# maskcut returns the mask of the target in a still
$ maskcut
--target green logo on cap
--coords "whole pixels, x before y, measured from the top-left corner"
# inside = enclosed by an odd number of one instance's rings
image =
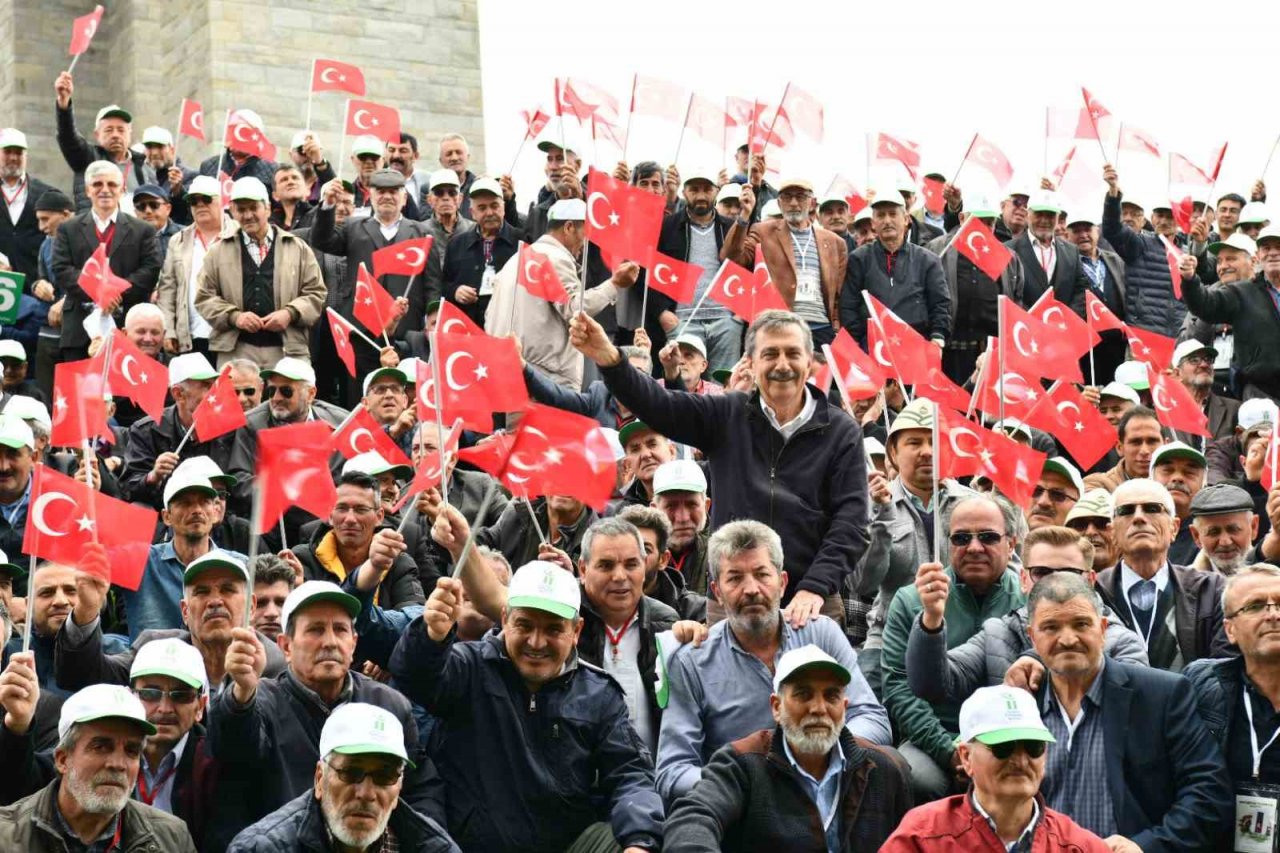
[[[385,718],[379,715],[375,720],[373,728],[376,732],[385,733],[386,727]]]
[[[1006,707],[1007,711],[1013,712],[1018,710],[1016,698],[1010,695],[1005,697]]]

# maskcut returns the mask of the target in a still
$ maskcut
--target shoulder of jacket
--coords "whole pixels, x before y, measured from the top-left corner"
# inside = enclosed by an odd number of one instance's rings
[[[776,729],[770,728],[757,731],[729,743],[727,747],[733,755],[737,756],[753,754],[767,756],[772,748],[772,744]]]

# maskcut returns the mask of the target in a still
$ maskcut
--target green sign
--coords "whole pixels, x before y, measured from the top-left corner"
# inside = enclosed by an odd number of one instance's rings
[[[20,297],[24,289],[25,275],[21,273],[0,271],[0,325],[14,325],[18,315]]]

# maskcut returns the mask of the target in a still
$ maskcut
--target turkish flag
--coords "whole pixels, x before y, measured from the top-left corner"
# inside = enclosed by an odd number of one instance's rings
[[[578,119],[580,123],[586,123],[594,117],[611,124],[617,124],[620,115],[619,104],[616,98],[591,84],[582,80],[574,81],[568,78],[562,80],[558,78],[554,82],[557,116],[568,114]]]
[[[725,260],[710,285],[709,296],[749,324],[764,310],[789,310],[784,300],[768,278],[767,272],[752,272],[729,260]]]
[[[1213,165],[1208,174],[1211,183],[1216,183],[1219,177],[1221,168],[1229,142],[1224,142],[1216,151],[1212,159]]]
[[[784,114],[780,122],[776,110],[768,104],[755,100],[731,96],[726,99],[726,120],[729,125],[747,127],[749,151],[759,152],[770,146],[781,149],[786,147],[790,141],[791,127]]]
[[[91,488],[81,480],[70,478],[43,464],[36,464],[31,477],[27,523],[22,545],[23,552],[34,558],[72,566],[80,565],[85,548],[96,542],[105,549],[110,572],[109,583],[130,590],[138,590],[149,555],[152,534],[157,524],[157,514],[154,510],[108,496]]]
[[[395,243],[374,251],[372,255],[373,274],[376,279],[386,275],[402,275],[411,276],[421,273],[425,268],[434,240],[433,236],[428,236]]]
[[[937,404],[959,410],[966,410],[970,401],[971,395],[947,377],[940,368],[932,366],[926,377],[913,385],[912,391],[915,396],[931,400]]]
[[[921,186],[925,209],[930,213],[936,216],[943,215],[945,208],[945,201],[943,197],[944,181],[934,178],[924,177]]]
[[[820,366],[819,372],[814,378],[814,383],[826,393],[834,373],[837,381],[837,387],[844,399],[851,402],[875,396],[884,386],[886,374],[858,345],[846,329],[840,329],[829,349],[828,364]]]
[[[1048,404],[1037,408],[1030,424],[1053,435],[1082,470],[1090,468],[1115,447],[1118,439],[1116,430],[1096,408],[1082,397],[1072,384],[1063,381],[1047,392]]]
[[[1083,382],[1079,364],[1080,351],[1070,341],[1055,334],[1033,316],[1007,297],[998,296],[1002,310],[999,339],[1010,344],[1005,350],[1005,367],[1021,373],[1025,376],[1032,376]]]
[[[353,314],[356,319],[375,335],[382,335],[389,325],[397,320],[397,307],[395,299],[369,274],[367,269],[362,262],[358,269],[354,298]]]
[[[1184,254],[1179,247],[1163,235],[1159,235],[1164,248],[1167,263],[1171,279],[1172,289],[1176,299],[1182,301],[1182,275],[1180,269],[1180,264]]]
[[[179,125],[179,134],[197,139],[202,142],[206,142],[206,134],[204,124],[204,114],[202,106],[199,102],[189,99],[183,99]]]
[[[109,311],[114,301],[125,293],[132,286],[129,281],[114,274],[110,267],[106,244],[100,243],[89,259],[85,262],[77,282],[80,287],[93,302],[105,312]]]
[[[686,263],[664,255],[654,247],[643,265],[648,271],[647,282],[648,286],[668,296],[680,304],[688,304],[693,302],[697,283],[704,271],[702,267],[694,264]]]
[[[1189,195],[1177,200],[1170,200],[1172,214],[1179,229],[1186,234],[1190,234],[1193,225],[1192,220],[1194,209],[1193,201]]]
[[[695,92],[690,98],[686,111],[684,127],[692,131],[703,140],[718,145],[723,145],[725,132],[729,119],[723,108]]]
[[[1073,145],[1067,153],[1061,163],[1056,167],[1051,176],[1053,183],[1060,188],[1067,172],[1071,165],[1077,151],[1077,147]]]
[[[54,446],[78,446],[86,440],[102,438],[110,442],[115,440],[108,423],[101,361],[96,359],[55,363],[54,371],[50,442]]]
[[[1100,336],[1071,308],[1057,300],[1051,287],[1033,304],[1029,312],[1034,317],[1046,328],[1054,344],[1060,344],[1069,349],[1078,358],[1086,353],[1101,341]]]
[[[874,155],[876,160],[885,161],[896,161],[905,167],[912,180],[916,180],[921,161],[918,143],[892,136],[882,132],[876,134],[874,146]]]
[[[934,414],[938,429],[938,445],[933,452],[939,480],[972,476],[978,473],[982,466],[987,438],[991,431],[944,406],[936,406]]]
[[[1161,370],[1170,367],[1176,345],[1175,339],[1139,327],[1126,325],[1129,346],[1134,360],[1145,361]]]
[[[287,509],[295,506],[321,518],[327,518],[336,500],[336,489],[329,467],[329,457],[331,445],[331,426],[321,420],[313,420],[258,431],[256,435],[258,458],[256,477],[260,516],[257,533],[262,534],[272,529]]]
[[[874,362],[884,368],[887,376],[897,378],[908,385],[927,380],[931,369],[941,367],[940,350],[911,327],[869,293],[863,292],[869,316],[867,327],[868,350]]]
[[[1046,134],[1047,138],[1088,139],[1099,139],[1098,134],[1089,116],[1087,109],[1049,108],[1046,118]]]
[[[953,242],[958,252],[980,269],[989,278],[997,281],[1012,259],[1012,253],[1000,241],[989,227],[977,217],[969,216],[954,237]]]
[[[525,138],[530,139],[534,138],[540,134],[550,120],[550,116],[538,107],[532,110],[522,110],[519,114],[525,122],[526,130]]]
[[[234,182],[230,175],[220,170],[218,174],[218,179],[220,187],[220,203],[221,207],[224,211],[229,207],[230,201],[230,195]]]
[[[311,84],[311,92],[340,91],[363,97],[366,90],[364,76],[362,72],[357,66],[333,60],[317,58],[314,62]]]
[[[679,107],[687,101],[686,90],[680,86],[662,79],[636,74],[633,79],[633,86],[630,107],[630,113],[669,119],[673,121],[680,119]]]
[[[463,418],[467,425],[488,432],[492,430],[492,413],[521,411],[529,402],[520,356],[513,339],[484,335],[441,334],[436,332],[432,359],[438,359],[440,381],[439,402],[444,412]]]
[[[410,460],[362,404],[331,436],[331,448],[349,459],[366,452],[378,452],[388,463],[412,466]]]
[[[1185,156],[1172,151],[1169,155],[1169,161],[1168,170],[1170,184],[1188,184],[1208,187],[1214,182],[1205,172],[1193,163]]]
[[[264,133],[247,122],[240,119],[233,113],[227,125],[223,143],[229,150],[257,157],[261,159],[270,161],[275,159],[277,149],[269,141]]]
[[[983,373],[982,382],[978,390],[977,407],[988,415],[999,417],[1001,410],[1001,394],[1004,400],[1004,414],[1025,421],[1045,393],[1037,377],[1020,372],[1009,365],[1007,357],[1004,366],[1002,383],[999,356],[1002,341],[996,340],[989,346],[987,368]]]
[[[166,366],[139,349],[122,330],[116,329],[113,334],[111,345],[102,347],[94,358],[98,371],[102,371],[104,357],[109,353],[110,360],[106,370],[108,388],[114,396],[130,399],[157,423],[161,418],[166,404],[168,375]]]
[[[247,421],[231,379],[229,369],[224,368],[215,381],[209,391],[200,402],[193,413],[193,421],[196,438],[205,443],[245,426]]]
[[[351,376],[355,378],[357,370],[354,350],[352,344],[353,325],[331,308],[326,308],[326,315],[328,319],[336,353]]]
[[[1138,128],[1127,125],[1121,125],[1118,142],[1119,149],[1133,151],[1150,155],[1157,158],[1161,156],[1160,148],[1153,136]]]
[[[1111,113],[1091,94],[1087,88],[1082,87],[1081,89],[1086,111],[1091,122],[1097,127],[1102,120],[1111,116]]]
[[[87,51],[100,25],[104,12],[104,6],[97,5],[91,13],[76,18],[73,23],[73,28],[69,48],[69,56],[77,56]]]
[[[997,430],[988,430],[984,437],[984,444],[977,475],[984,476],[991,480],[998,490],[1017,506],[1025,509],[1032,501],[1032,494],[1042,472],[1048,454],[1019,443]]]
[[[439,487],[450,459],[457,456],[463,423],[458,419],[444,437],[443,445],[427,453],[415,471],[412,479],[392,508],[392,512],[398,512],[415,496],[426,490]],[[434,429],[434,425],[428,425],[426,429]]]
[[[352,99],[348,101],[344,133],[351,135],[371,135],[387,143],[399,144],[401,128],[399,112],[396,108],[362,100]]]
[[[988,171],[1002,190],[1008,186],[1012,179],[1014,172],[1013,166],[1007,156],[995,145],[976,133],[964,161],[971,162]]]
[[[1097,297],[1090,291],[1086,291],[1086,311],[1091,327],[1095,332],[1109,330],[1126,331],[1126,324],[1109,309],[1102,300]]]
[[[473,446],[460,450],[457,455],[459,462],[466,462],[495,477],[506,489],[519,496],[524,495],[523,487],[504,475],[508,457],[515,440],[515,433],[498,433],[483,439]]]
[[[850,219],[868,206],[868,201],[865,193],[856,187],[853,182],[841,174],[837,174],[833,179],[826,192],[827,196],[839,195],[844,198],[849,206],[849,213]]]
[[[777,113],[779,120],[786,120],[789,126],[815,142],[822,143],[824,136],[824,110],[820,100],[794,84],[789,83],[786,88]]]
[[[588,177],[586,204],[586,239],[621,259],[644,259],[657,244],[660,230],[665,213],[664,198],[627,185],[595,169],[590,169]]]
[[[1269,492],[1274,486],[1277,479],[1277,472],[1280,468],[1280,430],[1273,429],[1269,440],[1264,463],[1259,482],[1263,489]]]
[[[525,495],[566,495],[574,497],[598,511],[603,511],[613,493],[617,472],[612,449],[598,422],[593,419],[540,404],[530,404],[521,419],[504,470],[505,476],[521,486]]]
[[[457,305],[446,301],[441,303],[438,314],[436,327],[440,334],[473,334],[480,335],[485,334],[484,330],[467,316]]]
[[[568,304],[569,296],[562,284],[551,260],[544,254],[526,243],[520,242],[518,251],[516,283],[533,296],[556,304]]]
[[[1153,406],[1161,423],[1170,429],[1205,436],[1211,436],[1208,426],[1207,415],[1178,378],[1165,373],[1148,362],[1147,367]]]

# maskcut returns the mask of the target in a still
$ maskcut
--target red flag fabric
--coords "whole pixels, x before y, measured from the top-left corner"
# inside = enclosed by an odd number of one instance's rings
[[[588,179],[586,205],[586,237],[590,242],[622,259],[644,259],[657,242],[665,212],[664,198],[627,185],[595,169],[590,169]]]
[[[979,218],[970,215],[952,240],[957,250],[992,280],[998,280],[1012,259],[1012,254],[994,234],[992,230]]]
[[[96,542],[105,548],[110,572],[109,583],[130,590],[138,590],[147,563],[152,536],[158,520],[157,511],[108,496],[43,464],[36,464],[32,473],[28,521],[22,545],[23,552],[37,559],[75,566],[79,564],[85,548]]]
[[[507,489],[518,496],[524,495],[523,486],[519,485],[505,476],[506,463],[515,440],[515,433],[498,433],[483,439],[471,447],[458,451],[458,460],[473,465],[495,477]]]
[[[551,117],[546,113],[542,111],[540,106],[531,110],[523,110],[519,113],[525,123],[526,129],[525,139],[532,139],[538,136],[549,122]]]
[[[1082,356],[1099,343],[1102,339],[1075,311],[1055,298],[1052,288],[1046,290],[1032,306],[1029,313],[1045,326],[1055,343],[1060,343],[1078,357]]]
[[[202,106],[199,102],[189,99],[183,99],[179,124],[179,134],[197,139],[203,142],[207,140],[204,126],[204,115]]]
[[[1091,94],[1087,88],[1082,87],[1082,94],[1087,114],[1096,129],[1104,119],[1110,117],[1111,113]]]
[[[921,159],[918,143],[896,137],[882,132],[875,135],[874,154],[876,160],[883,161],[896,161],[905,167],[912,180],[917,180]]]
[[[430,236],[397,242],[374,251],[372,255],[373,276],[378,279],[384,275],[403,275],[412,276],[420,273],[424,270],[431,251],[434,238]]]
[[[514,341],[508,338],[498,338],[483,334],[475,335],[440,334],[435,334],[433,358],[439,358],[441,386],[439,402],[444,411],[463,418],[466,423],[486,432],[492,431],[491,413],[521,411],[529,401],[520,357]],[[476,423],[475,413],[484,413],[480,423]]]
[[[556,115],[568,114],[576,118],[582,123],[586,123],[593,117],[610,124],[618,124],[620,112],[618,100],[608,93],[583,80],[560,79],[555,80],[556,106]]]
[[[202,442],[207,442],[245,426],[247,422],[228,369],[224,368],[193,413],[193,423],[196,437]]]
[[[437,320],[437,329],[442,334],[485,334],[484,330],[467,316],[457,305],[447,301],[441,303]]]
[[[1108,330],[1125,331],[1127,325],[1111,311],[1105,304],[1090,291],[1086,291],[1086,309],[1091,327],[1095,332]]]
[[[140,350],[122,330],[115,329],[110,347],[103,346],[94,358],[98,371],[102,371],[104,355],[109,352],[110,361],[106,371],[108,388],[115,397],[123,397],[132,401],[157,422],[162,418],[168,391],[168,376],[167,367]]]
[[[728,118],[723,109],[705,97],[694,93],[687,107],[685,127],[704,140],[717,145],[722,145]]]
[[[1099,137],[1090,118],[1087,109],[1049,108],[1046,119],[1046,134],[1049,138],[1084,139],[1095,140]]]
[[[57,363],[54,368],[53,401],[51,416],[50,444],[54,446],[67,446],[78,447],[83,441],[101,438],[113,442],[113,434],[108,424],[101,362],[95,358]]]
[[[1192,220],[1194,212],[1193,199],[1189,196],[1185,196],[1180,199],[1170,201],[1172,214],[1179,229],[1185,234],[1190,234],[1193,226]]]
[[[977,475],[987,477],[1012,503],[1025,509],[1032,501],[1032,493],[1042,473],[1047,454],[1015,441],[999,431],[989,430],[984,437],[984,453],[980,455],[981,462]]]
[[[885,371],[872,360],[870,356],[860,348],[847,329],[841,328],[830,347],[835,362],[828,365],[828,372],[834,371],[838,378],[837,385],[843,396],[850,400],[859,400],[874,397],[884,386],[886,379]]]
[[[331,440],[331,427],[321,419],[257,431],[258,460],[256,482],[260,507],[260,523],[256,533],[261,534],[273,528],[287,509],[295,506],[321,518],[328,517],[336,500],[336,490],[329,467]]]
[[[354,329],[353,325],[331,308],[325,308],[336,353],[350,375],[355,378],[357,370],[354,351],[351,339]]]
[[[676,84],[662,79],[640,74],[634,76],[630,109],[631,113],[658,117],[678,121],[681,117],[681,109],[687,102],[687,90]]]
[[[856,187],[852,181],[838,173],[833,179],[826,192],[826,196],[841,195],[849,205],[849,216],[852,217],[868,206],[868,201],[865,193]]]
[[[392,507],[392,512],[399,512],[409,501],[422,492],[440,485],[451,458],[456,458],[462,425],[458,420],[444,436],[443,445],[426,454],[421,463],[415,470],[412,480],[408,483],[400,497]]]
[[[613,493],[617,475],[616,465],[609,443],[598,422],[593,419],[539,404],[531,404],[521,419],[504,470],[505,475],[523,487],[527,495],[569,495],[602,512]]]
[[[106,244],[101,243],[84,265],[77,282],[94,303],[105,312],[111,308],[113,302],[132,286],[129,281],[114,274],[110,267]]]
[[[930,213],[937,216],[943,215],[945,208],[945,201],[943,197],[944,181],[935,178],[925,177],[921,185],[925,208]]]
[[[886,370],[886,376],[900,379],[902,383],[911,384],[927,381],[932,368],[941,368],[941,357],[939,349],[870,294],[864,291],[864,296],[869,314],[867,329],[868,352],[876,363]]]
[[[396,301],[369,273],[362,262],[358,270],[354,298],[353,314],[355,318],[376,336],[383,334],[385,330],[396,318]]]
[[[784,118],[782,122],[777,121],[777,111],[769,105],[759,101],[731,96],[726,100],[726,119],[729,125],[748,128],[748,145],[751,152],[759,152],[767,147],[784,148],[790,143],[787,134],[790,130],[789,124]]]
[[[984,373],[982,384],[978,391],[977,408],[989,415],[997,418],[1001,411],[1001,394],[1003,393],[1005,415],[1026,421],[1034,408],[1044,395],[1043,389],[1036,377],[1022,373],[1009,366],[1007,356],[1004,367],[1002,387],[999,355],[1001,341],[994,341],[988,351],[988,366]]]
[[[227,125],[223,143],[229,150],[246,154],[270,161],[275,159],[276,149],[263,132],[245,121],[238,119],[234,112]]]
[[[1280,471],[1280,430],[1273,429],[1269,441],[1259,483],[1269,493],[1277,481],[1277,471]]]
[[[987,436],[990,430],[942,406],[937,406],[935,411],[938,427],[938,447],[934,448],[934,457],[939,479],[966,477],[977,474],[982,467]]]
[[[1229,142],[1224,142],[1216,151],[1212,159],[1212,166],[1208,173],[1211,183],[1216,183],[1219,177],[1221,168]]]
[[[1153,136],[1145,131],[1138,128],[1122,124],[1119,134],[1119,148],[1146,154],[1159,158],[1161,154],[1159,146]]]
[[[654,248],[643,265],[648,271],[647,280],[648,286],[668,296],[681,304],[688,304],[693,301],[697,283],[704,271],[702,267],[674,259],[662,254]]]
[[[91,13],[78,17],[74,20],[69,48],[69,56],[79,56],[87,51],[99,27],[104,11],[104,6],[97,5]]]
[[[220,205],[223,210],[228,209],[230,202],[230,195],[234,182],[230,175],[223,171],[219,171],[218,176],[220,187]]]
[[[311,85],[311,92],[340,91],[363,97],[366,91],[365,80],[361,69],[354,65],[333,60],[318,58],[314,61]]]
[[[1185,156],[1172,151],[1169,155],[1169,163],[1168,170],[1170,183],[1198,185],[1208,187],[1214,182],[1207,174],[1193,163]]]
[[[1012,180],[1014,169],[1006,155],[995,145],[976,133],[965,161],[971,161],[976,165],[987,170],[992,176],[1001,189],[1006,188]]]
[[[914,384],[912,391],[915,396],[931,400],[940,405],[960,410],[966,409],[971,399],[971,395],[947,377],[939,367],[932,367],[923,381]]]
[[[768,278],[767,273],[752,272],[729,260],[725,260],[710,285],[708,296],[726,307],[736,316],[748,323],[752,322],[758,314],[766,310],[789,310],[780,294]]]
[[[1161,423],[1170,429],[1205,436],[1210,436],[1206,414],[1177,377],[1167,374],[1148,363],[1147,368],[1153,406]]]
[[[1184,253],[1164,235],[1160,235],[1160,239],[1164,247],[1166,258],[1171,279],[1173,293],[1178,300],[1182,301],[1182,276],[1179,268]]]
[[[400,116],[396,108],[363,100],[352,99],[348,101],[345,125],[345,133],[349,135],[371,135],[388,143],[398,143],[401,131]]]
[[[411,461],[364,406],[359,406],[356,411],[339,429],[334,431],[331,436],[331,449],[342,454],[344,458],[350,459],[363,453],[378,452],[390,464],[412,466]]]
[[[999,339],[1010,343],[1005,349],[1005,367],[1028,377],[1038,377],[1083,382],[1079,364],[1080,351],[1067,340],[1056,335],[1033,316],[1007,297],[999,296],[1002,311]]]
[[[1145,361],[1161,370],[1170,366],[1176,345],[1175,339],[1139,327],[1126,325],[1129,346],[1134,360]]]
[[[1081,396],[1072,384],[1063,381],[1047,392],[1049,404],[1038,407],[1031,425],[1050,433],[1058,440],[1083,471],[1090,468],[1115,447],[1118,439],[1116,430],[1096,408]]]
[[[547,256],[526,243],[520,242],[518,252],[518,264],[516,282],[531,295],[552,303],[565,304],[569,303],[569,295],[561,282],[552,262]]]
[[[1050,178],[1057,187],[1061,187],[1064,178],[1073,161],[1078,147],[1073,145],[1064,157],[1063,161],[1056,167]]]
[[[819,99],[794,84],[788,84],[778,110],[779,121],[786,120],[790,127],[816,142],[822,142],[824,137],[824,109]]]

